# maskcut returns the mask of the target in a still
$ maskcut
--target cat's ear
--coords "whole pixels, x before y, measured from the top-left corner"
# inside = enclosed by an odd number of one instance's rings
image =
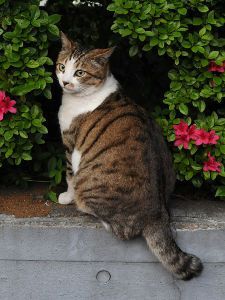
[[[77,43],[76,43],[70,39],[61,31],[60,34],[62,45],[62,50],[70,50],[74,49],[78,46]]]
[[[100,59],[104,59],[105,61],[109,61],[108,60],[114,51],[116,47],[112,47],[108,48],[102,49],[97,49],[91,50],[88,54],[89,57],[96,60]]]

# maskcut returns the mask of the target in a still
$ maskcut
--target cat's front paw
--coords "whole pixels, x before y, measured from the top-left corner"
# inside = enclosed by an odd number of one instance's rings
[[[58,202],[61,204],[65,205],[70,204],[73,200],[73,196],[72,194],[68,192],[63,192],[65,193],[61,193],[58,198]]]

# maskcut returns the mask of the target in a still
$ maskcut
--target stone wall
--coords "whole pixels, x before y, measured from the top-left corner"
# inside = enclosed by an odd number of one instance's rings
[[[174,232],[177,242],[183,250],[194,253],[200,257],[204,264],[204,270],[200,277],[187,282],[177,280],[163,268],[157,260],[149,251],[145,243],[141,238],[128,242],[118,241],[111,234],[106,232],[95,219],[80,215],[71,207],[54,208],[49,216],[45,217],[23,218],[18,218],[8,215],[0,215],[0,300],[82,300],[86,299],[97,300],[137,300],[141,299],[174,300],[180,299],[185,300],[225,300],[225,206],[223,202],[209,202],[205,200],[196,202],[178,199],[173,203],[172,214]]]

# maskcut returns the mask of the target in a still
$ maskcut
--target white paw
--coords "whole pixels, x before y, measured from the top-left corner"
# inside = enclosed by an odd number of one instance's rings
[[[62,204],[66,205],[71,203],[73,200],[73,196],[72,194],[68,192],[63,192],[65,193],[61,193],[58,198],[58,201],[61,205]]]

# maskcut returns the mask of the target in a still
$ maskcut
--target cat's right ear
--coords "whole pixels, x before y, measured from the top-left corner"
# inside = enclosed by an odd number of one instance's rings
[[[61,30],[60,34],[62,45],[62,50],[71,50],[76,48],[77,46],[77,45],[74,41],[70,40]]]

